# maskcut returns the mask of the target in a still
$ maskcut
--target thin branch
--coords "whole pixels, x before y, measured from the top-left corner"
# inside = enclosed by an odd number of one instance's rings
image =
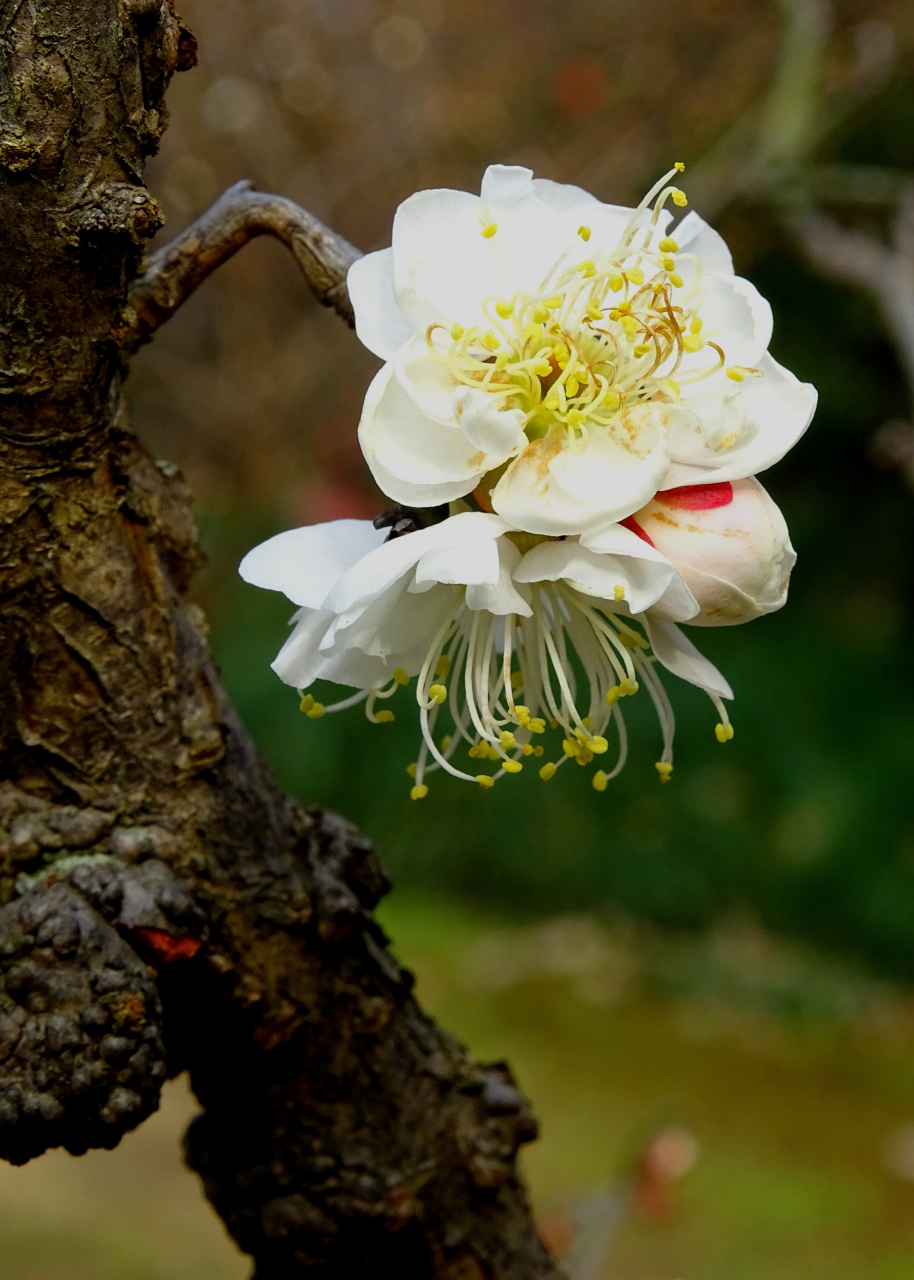
[[[159,326],[169,320],[192,293],[216,269],[256,236],[271,235],[282,241],[294,255],[313,293],[322,304],[333,308],[352,327],[354,319],[346,282],[349,267],[362,253],[288,198],[255,191],[251,183],[243,180],[230,188],[199,218],[170,243],[151,256],[145,273],[131,285],[128,301],[137,315],[122,345],[130,352],[149,340]]]

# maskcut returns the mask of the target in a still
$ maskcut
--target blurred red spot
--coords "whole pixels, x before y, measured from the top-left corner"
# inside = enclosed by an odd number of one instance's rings
[[[655,496],[656,500],[666,506],[688,510],[707,510],[731,504],[733,497],[732,483],[721,482],[679,487],[664,491],[659,491]]]
[[[642,527],[633,517],[627,517],[618,522],[624,527],[636,534],[640,538],[653,547],[655,545],[650,537]]]
[[[560,112],[569,118],[582,118],[593,114],[600,110],[606,102],[609,95],[609,82],[604,68],[596,58],[584,56],[572,59],[562,65],[555,74],[552,81],[552,97]]]
[[[154,952],[161,959],[167,963],[193,958],[200,948],[202,944],[200,940],[189,937],[175,937],[163,931],[150,928],[139,928],[135,931]]]

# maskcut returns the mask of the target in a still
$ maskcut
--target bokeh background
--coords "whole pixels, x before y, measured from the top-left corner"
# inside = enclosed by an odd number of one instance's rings
[[[172,124],[148,177],[168,216],[164,242],[239,177],[294,199],[366,251],[387,244],[395,206],[417,188],[476,188],[487,162],[514,162],[628,204],[678,159],[691,203],[728,238],[738,267],[773,303],[775,357],[820,389],[820,408],[809,434],[764,480],[786,514],[799,557],[786,610],[745,628],[701,631],[700,644],[734,685],[736,739],[720,747],[710,706],[691,687],[670,688],[679,721],[674,784],[657,786],[655,727],[633,700],[631,763],[602,796],[567,770],[546,786],[529,770],[483,796],[437,774],[427,800],[411,805],[405,765],[416,757],[410,716],[373,728],[356,711],[311,723],[269,669],[292,607],[237,580],[236,563],[252,544],[286,527],[382,510],[355,441],[361,399],[378,362],[309,293],[280,245],[255,241],[208,283],[137,358],[127,389],[135,424],[158,456],[180,463],[194,490],[208,563],[196,587],[232,697],[280,778],[296,795],[344,810],[376,840],[397,885],[384,915],[401,956],[418,970],[421,998],[482,1055],[509,1056],[543,1120],[543,1138],[526,1161],[544,1228],[557,1249],[571,1247],[578,1280],[817,1280],[905,1280],[914,1274],[914,683],[911,675],[914,537],[914,10],[908,0],[497,0],[181,0],[182,13],[200,40],[200,66],[171,88]],[[0,1170],[0,1245],[10,1280],[203,1280],[246,1273],[178,1162],[176,1136],[192,1105],[178,1082],[163,1113],[113,1155],[49,1156],[22,1171]]]

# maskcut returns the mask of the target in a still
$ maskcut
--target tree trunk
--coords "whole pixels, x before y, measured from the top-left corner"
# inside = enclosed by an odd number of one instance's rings
[[[253,1256],[258,1280],[299,1277],[556,1277],[535,1233],[514,1163],[518,1145],[535,1137],[535,1123],[504,1064],[481,1065],[422,1013],[371,912],[388,884],[369,843],[337,815],[303,809],[276,786],[225,699],[207,647],[201,611],[181,600],[200,558],[186,487],[173,467],[153,460],[128,427],[121,391],[128,352],[183,300],[130,286],[143,270],[143,245],[162,222],[156,201],[142,185],[142,167],[165,127],[164,91],[172,72],[194,65],[194,40],[164,0],[4,0],[0,4],[0,601],[0,886],[0,1155],[20,1163],[50,1147],[111,1146],[156,1107],[162,1079],[187,1068],[203,1110],[186,1135],[187,1158],[239,1246]],[[286,237],[302,261],[324,233],[287,202],[246,198],[231,232],[237,242],[265,230]],[[344,288],[324,279],[322,297],[344,310]],[[190,287],[227,254],[211,246]]]

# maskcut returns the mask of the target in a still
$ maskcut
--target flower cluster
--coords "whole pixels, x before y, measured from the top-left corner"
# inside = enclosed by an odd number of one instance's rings
[[[601,791],[624,764],[627,747],[621,700],[644,689],[656,708],[664,742],[656,770],[664,781],[672,770],[673,712],[659,676],[660,666],[706,690],[717,710],[716,734],[723,743],[733,732],[722,699],[733,697],[728,684],[676,625],[734,625],[782,607],[794,558],[783,517],[754,476],[781,458],[809,425],[817,397],[769,356],[771,309],[750,283],[736,276],[724,241],[693,212],[671,230],[669,204],[685,206],[675,166],[634,210],[604,205],[578,188],[536,179],[524,168],[493,166],[485,174],[480,197],[451,190],[420,191],[397,209],[390,248],[361,259],[350,270],[349,285],[360,340],[385,361],[366,396],[358,437],[375,481],[400,507],[375,521],[338,521],[283,533],[251,551],[240,568],[248,582],[282,591],[301,607],[273,669],[302,695],[302,709],[312,718],[362,702],[373,723],[394,719],[388,700],[414,680],[423,741],[412,772],[414,799],[427,795],[426,776],[437,768],[487,787],[531,758],[546,781],[567,761],[593,766],[593,786]],[[318,678],[355,687],[354,695],[326,708],[304,691]]]

